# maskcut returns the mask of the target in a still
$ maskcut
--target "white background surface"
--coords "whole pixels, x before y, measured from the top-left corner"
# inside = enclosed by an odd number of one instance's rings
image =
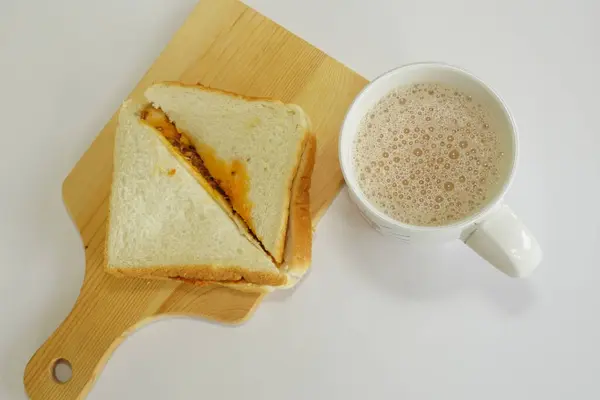
[[[545,261],[532,277],[523,281],[503,277],[458,242],[440,249],[410,250],[369,230],[343,191],[317,228],[312,272],[294,293],[278,293],[267,299],[248,323],[235,329],[188,318],[157,322],[132,335],[116,351],[90,394],[89,399],[315,399],[319,398],[370,399],[600,399],[600,265],[597,254],[600,243],[598,208],[600,197],[599,115],[600,105],[600,7],[595,0],[555,1],[488,0],[368,1],[328,0],[281,1],[251,0],[252,6],[369,78],[403,63],[426,60],[443,61],[463,66],[483,78],[506,99],[521,129],[521,163],[508,200],[536,235],[545,252]],[[0,399],[25,399],[21,378],[27,360],[65,317],[75,300],[83,277],[83,251],[77,234],[61,203],[61,181],[193,8],[195,0],[4,1],[0,2],[0,112],[2,120],[0,231]]]

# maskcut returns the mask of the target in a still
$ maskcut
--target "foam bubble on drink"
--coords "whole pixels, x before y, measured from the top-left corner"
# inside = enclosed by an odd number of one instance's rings
[[[384,212],[393,218],[406,223],[425,226],[449,224],[474,213],[493,196],[498,188],[506,160],[497,136],[485,109],[469,96],[449,86],[431,83],[423,83],[395,89],[382,98],[365,116],[360,124],[353,154],[359,185],[369,200]]]

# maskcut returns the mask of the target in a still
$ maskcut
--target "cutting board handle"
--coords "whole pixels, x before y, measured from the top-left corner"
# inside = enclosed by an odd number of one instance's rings
[[[84,398],[92,387],[96,377],[114,350],[128,333],[152,319],[152,311],[131,302],[131,290],[138,291],[140,301],[146,301],[151,292],[156,290],[155,284],[141,283],[145,287],[141,288],[139,283],[132,280],[114,278],[100,271],[103,276],[89,279],[87,273],[82,287],[80,295],[69,315],[50,337],[35,353],[26,366],[24,377],[24,386],[29,397],[34,400],[67,400]],[[58,364],[69,365],[72,371],[70,379],[63,383],[58,380],[55,369]],[[97,296],[98,286],[110,289],[109,295]]]

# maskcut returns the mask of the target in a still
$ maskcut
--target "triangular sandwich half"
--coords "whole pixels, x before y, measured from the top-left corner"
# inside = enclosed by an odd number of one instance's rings
[[[278,286],[287,284],[287,275],[282,273],[270,257],[240,229],[227,212],[209,194],[212,185],[200,176],[194,176],[186,165],[169,150],[165,139],[157,130],[142,121],[139,117],[141,109],[128,100],[120,110],[114,150],[114,167],[106,247],[106,271],[113,274],[149,278],[179,278],[212,281],[244,281],[252,284]]]
[[[312,175],[316,153],[316,138],[312,133],[305,146],[298,170],[293,181],[288,226],[285,249],[284,260],[280,268],[288,277],[287,285],[276,287],[269,285],[260,285],[249,283],[244,280],[236,282],[215,282],[183,279],[184,281],[200,286],[217,283],[224,286],[239,290],[257,292],[269,292],[275,289],[289,288],[294,286],[304,275],[310,267],[312,251],[312,220],[310,208],[310,192]]]
[[[146,98],[157,108],[165,112],[168,117],[195,147],[209,173],[225,193],[231,212],[238,215],[261,244],[277,263],[283,262],[292,186],[304,148],[309,137],[309,119],[300,107],[271,100],[250,98],[198,85],[186,85],[179,83],[158,83],[148,88],[145,93]]]

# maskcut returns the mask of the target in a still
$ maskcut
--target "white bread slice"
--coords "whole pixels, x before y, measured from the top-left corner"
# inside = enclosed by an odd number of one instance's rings
[[[185,133],[195,146],[209,171],[230,198],[231,205],[278,264],[283,261],[292,182],[296,172],[309,130],[309,119],[300,107],[271,100],[250,98],[201,86],[167,82],[155,84],[146,90],[145,96],[154,106],[163,110],[180,131]],[[237,166],[245,174],[246,182],[230,172]]]
[[[159,132],[142,122],[138,116],[140,107],[128,101],[121,108],[115,141],[114,166],[106,248],[106,271],[116,275],[137,276],[147,278],[180,278],[218,281],[245,280],[252,283],[278,286],[286,284],[287,279],[263,250],[249,241],[225,211],[214,200],[205,188],[211,186],[206,182],[199,182],[165,145]]]
[[[284,261],[280,268],[288,275],[288,283],[283,286],[258,285],[244,281],[234,282],[214,282],[194,280],[185,280],[186,282],[201,286],[217,283],[237,290],[266,293],[278,289],[292,288],[304,275],[310,267],[312,251],[312,237],[313,233],[310,206],[310,191],[312,174],[316,155],[316,136],[310,134],[305,147],[298,170],[293,182],[288,227],[285,250]]]

